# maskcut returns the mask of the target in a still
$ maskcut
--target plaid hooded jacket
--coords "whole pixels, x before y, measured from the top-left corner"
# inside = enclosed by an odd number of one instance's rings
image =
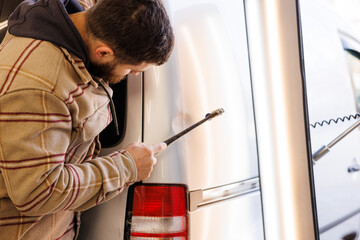
[[[87,209],[107,200],[116,195],[125,187],[135,181],[137,177],[136,166],[130,154],[121,150],[107,156],[98,157],[100,146],[97,136],[111,120],[108,97],[104,91],[92,78],[85,67],[83,61],[63,48],[46,41],[13,36],[8,34],[0,46],[0,239],[74,239],[79,223],[79,216],[76,212]],[[110,93],[110,88],[105,86]]]

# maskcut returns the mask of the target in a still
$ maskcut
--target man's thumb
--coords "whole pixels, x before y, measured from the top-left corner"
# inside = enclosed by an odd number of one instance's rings
[[[153,153],[154,154],[158,153],[165,149],[166,149],[167,145],[163,142],[157,144],[155,144],[151,146],[150,147],[150,148]]]

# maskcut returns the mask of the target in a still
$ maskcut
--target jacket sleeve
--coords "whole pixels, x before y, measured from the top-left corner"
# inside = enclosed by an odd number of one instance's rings
[[[103,157],[98,157],[80,164],[71,164],[66,162],[68,146],[69,146],[72,132],[72,119],[66,104],[51,93],[37,90],[26,90],[9,93],[0,97],[0,168],[1,174],[4,179],[8,195],[18,210],[25,215],[43,215],[65,210],[84,210],[100,203],[118,194],[124,187],[134,182],[137,177],[136,166],[130,154],[125,151],[119,151]]]

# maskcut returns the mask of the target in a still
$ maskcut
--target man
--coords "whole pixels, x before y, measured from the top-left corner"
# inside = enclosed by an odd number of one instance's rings
[[[75,239],[79,226],[79,212],[99,204],[119,194],[124,187],[148,177],[156,161],[154,155],[167,147],[163,143],[150,146],[140,143],[134,143],[124,149],[102,157],[97,156],[100,150],[98,135],[111,121],[112,110],[109,106],[111,90],[107,85],[121,81],[128,73],[137,74],[154,65],[160,65],[167,61],[173,46],[173,36],[168,17],[160,0],[102,0],[89,10],[83,11],[81,6],[75,0],[26,0],[11,15],[8,22],[8,33],[0,47],[0,239]]]

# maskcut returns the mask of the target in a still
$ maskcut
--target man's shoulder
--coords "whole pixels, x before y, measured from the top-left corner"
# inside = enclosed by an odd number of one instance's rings
[[[65,71],[69,76],[66,81],[74,82],[76,76],[75,71],[72,66],[63,50],[58,46],[46,41],[35,39],[11,36],[3,42],[0,48],[0,88],[5,88],[11,91],[30,89],[35,89],[53,92],[59,80],[59,76],[64,74]],[[5,92],[0,92],[1,95]]]
[[[22,62],[24,64],[28,61],[41,62],[50,60],[57,56],[63,55],[59,47],[50,42],[37,39],[30,38],[24,37],[20,37],[9,35],[3,41],[0,46],[0,57],[1,55],[0,62],[2,64],[10,64],[17,61],[22,58],[24,58]]]

